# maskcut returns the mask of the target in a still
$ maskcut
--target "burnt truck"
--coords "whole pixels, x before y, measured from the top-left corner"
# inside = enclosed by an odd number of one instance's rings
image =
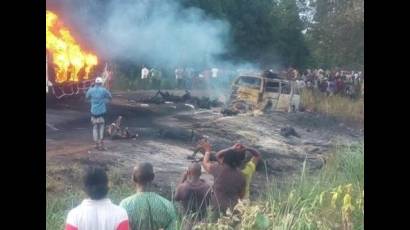
[[[95,79],[97,76],[102,77],[104,82],[104,86],[108,87],[108,83],[110,83],[111,79],[111,72],[108,68],[108,64],[106,63],[104,68],[100,65],[96,66],[90,74],[90,76],[86,79],[80,79],[77,81],[71,81],[57,82],[55,79],[55,74],[51,64],[50,55],[46,54],[46,98],[60,99],[64,97],[80,97],[84,96],[88,89],[94,85]]]
[[[241,74],[234,80],[230,97],[228,102],[228,106],[236,110],[245,111],[259,110],[264,111],[272,110],[273,111],[281,111],[290,112],[299,110],[300,98],[299,92],[296,89],[296,84],[292,81],[286,80],[281,78],[276,74],[273,73],[269,74],[256,72],[252,73],[245,73]]]

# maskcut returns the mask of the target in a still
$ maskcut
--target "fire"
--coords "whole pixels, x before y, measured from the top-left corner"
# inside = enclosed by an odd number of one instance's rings
[[[69,81],[79,82],[80,78],[88,80],[91,69],[98,64],[97,56],[81,49],[80,45],[78,44],[70,33],[69,29],[63,26],[55,13],[47,10],[46,15],[46,48],[52,56],[52,60],[54,65],[56,77],[55,79],[57,83]],[[83,69],[83,73],[79,72]]]

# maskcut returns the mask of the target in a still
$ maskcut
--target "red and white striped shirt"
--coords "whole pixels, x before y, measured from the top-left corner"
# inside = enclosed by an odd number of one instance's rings
[[[68,213],[65,230],[129,230],[129,224],[127,212],[122,208],[114,204],[107,198],[99,200],[84,199],[82,203]]]

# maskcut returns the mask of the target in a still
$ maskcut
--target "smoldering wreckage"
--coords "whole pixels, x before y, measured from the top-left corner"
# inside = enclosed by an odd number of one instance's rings
[[[191,95],[190,91],[186,90],[182,96],[175,95],[167,91],[163,92],[159,90],[151,97],[127,98],[130,105],[137,105],[149,108],[149,104],[181,104],[193,110],[200,109],[210,109],[216,107],[221,108],[220,113],[224,116],[231,116],[240,114],[255,115],[265,114],[273,111],[271,107],[275,104],[274,109],[279,111],[278,104],[281,99],[282,106],[286,102],[286,108],[291,108],[295,111],[295,107],[292,103],[292,98],[298,96],[293,93],[293,88],[290,98],[285,92],[285,87],[286,81],[277,79],[273,81],[274,79],[267,77],[263,74],[260,75],[254,74],[245,75],[238,77],[233,86],[229,101],[225,104],[217,99],[212,100],[208,97],[196,97]],[[128,138],[138,137],[139,135],[143,135],[141,130],[135,134],[131,134],[128,127],[121,127],[121,121],[123,117],[119,116],[115,121],[108,126],[106,130],[107,135],[113,139]],[[285,127],[281,129],[281,134],[285,137],[293,136],[301,138],[296,132],[293,127]],[[191,134],[186,134],[178,133],[182,138],[190,136],[191,141],[200,139],[201,135],[195,134],[192,130]],[[255,91],[255,83],[252,85],[242,85],[239,83],[243,78],[257,80]],[[158,136],[173,135],[168,132],[160,129],[157,132]],[[276,89],[272,89],[271,83],[276,83]],[[288,96],[284,101],[284,96]]]
[[[256,116],[264,114],[268,115],[274,110],[266,110],[268,106],[272,107],[272,100],[276,100],[277,105],[281,92],[281,84],[286,84],[281,80],[277,81],[278,88],[276,92],[278,95],[274,98],[270,97],[269,99],[263,98],[264,91],[257,94],[261,97],[243,97],[247,93],[247,88],[242,86],[242,93],[237,92],[239,87],[237,83],[241,78],[240,76],[234,85],[234,89],[231,93],[230,100],[226,103],[222,102],[217,99],[212,100],[208,97],[194,97],[187,89],[184,94],[180,96],[164,91],[159,90],[152,96],[147,96],[127,98],[129,106],[139,106],[147,108],[151,105],[167,104],[173,106],[172,108],[176,109],[178,104],[194,111],[199,110],[208,111],[214,108],[219,109],[219,113],[224,117],[237,115],[248,116]],[[136,139],[142,137],[152,137],[177,140],[188,142],[193,144],[203,139],[208,140],[208,136],[200,133],[193,129],[173,127],[159,128],[136,128],[132,130],[128,127],[121,126],[122,122],[123,116],[119,116],[115,121],[106,127],[106,135],[113,140],[124,139]],[[286,125],[280,129],[280,135],[286,138],[296,137],[297,138],[302,138],[293,127]],[[186,158],[194,162],[200,162],[203,158],[197,158],[197,153],[200,152],[198,148],[193,148],[193,153]],[[257,76],[255,79],[268,80],[255,74],[251,76]],[[211,156],[211,160],[216,160],[215,153]],[[259,110],[260,104],[263,104],[263,109]],[[261,88],[265,88],[262,84]]]
[[[320,168],[324,162],[324,153],[333,146],[332,138],[341,136],[348,141],[357,138],[344,130],[340,130],[338,125],[321,122],[313,127],[309,126],[304,120],[324,120],[311,114],[297,113],[300,109],[300,97],[292,82],[284,79],[269,71],[241,73],[232,84],[232,88],[226,90],[228,95],[224,101],[207,96],[194,96],[194,91],[179,92],[159,90],[153,93],[133,92],[126,96],[114,95],[114,100],[121,100],[119,104],[113,101],[117,109],[109,111],[105,132],[110,142],[108,150],[96,153],[89,152],[90,132],[80,132],[87,125],[80,122],[89,116],[85,109],[71,110],[54,110],[47,107],[47,113],[52,113],[59,118],[59,122],[47,119],[47,126],[52,127],[47,134],[47,156],[48,162],[66,167],[79,158],[86,162],[101,162],[105,159],[112,157],[111,164],[116,165],[122,161],[121,169],[126,170],[142,159],[159,163],[158,183],[163,182],[161,186],[166,187],[171,179],[178,178],[181,171],[185,170],[187,161],[201,161],[201,155],[195,144],[202,139],[207,139],[216,150],[225,148],[238,141],[258,149],[262,153],[266,172],[270,174],[281,175],[297,170],[306,159],[312,168]],[[47,11],[47,32],[46,93],[59,99],[85,93],[96,76],[101,75],[109,83],[112,73],[107,66],[100,72],[97,67],[101,65],[96,55],[78,50],[78,44],[67,44],[67,47],[74,47],[76,51],[81,51],[78,55],[88,57],[69,70],[70,63],[56,63],[54,58],[66,55],[56,46],[62,42],[73,43],[74,39],[64,41],[49,30],[58,19],[57,15]],[[70,126],[77,126],[78,129],[65,129],[62,125],[71,113],[77,116],[71,120]],[[261,175],[260,182],[256,174],[255,182],[261,185],[265,184],[265,177]],[[144,113],[158,105],[160,112]],[[159,113],[166,107],[173,111],[165,115]],[[66,133],[63,139],[58,135]],[[147,125],[139,125],[146,121]],[[90,154],[84,154],[87,150]],[[82,139],[73,141],[76,138]]]

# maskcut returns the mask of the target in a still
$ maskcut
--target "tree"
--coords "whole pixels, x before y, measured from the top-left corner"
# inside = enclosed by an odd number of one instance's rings
[[[264,65],[275,64],[281,64],[301,67],[305,64],[309,54],[302,32],[303,28],[303,24],[299,17],[298,6],[297,8],[295,0],[283,0],[279,1],[265,0],[197,0],[192,1],[184,0],[185,7],[199,7],[208,14],[216,18],[228,21],[231,26],[231,36],[229,46],[229,52],[225,57],[235,60],[243,60]]]
[[[364,0],[317,0],[316,11],[315,17],[310,30],[307,35],[312,53],[318,65],[327,68],[338,66],[348,68],[363,69],[364,63]]]
[[[309,55],[309,51],[302,33],[304,29],[304,25],[300,17],[299,13],[300,13],[295,0],[281,0],[278,4],[275,14],[279,17],[280,21],[279,25],[278,32],[280,36],[279,39],[278,48],[280,51],[285,64],[289,66],[293,66],[299,68],[305,67],[308,63]]]

